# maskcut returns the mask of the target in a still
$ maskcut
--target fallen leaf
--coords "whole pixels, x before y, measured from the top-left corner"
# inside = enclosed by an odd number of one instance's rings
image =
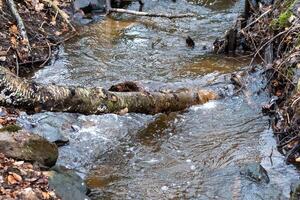
[[[5,62],[6,60],[6,56],[0,56],[0,60],[1,62]]]
[[[15,173],[12,173],[13,176],[16,181],[21,182],[23,180],[21,176]]]
[[[10,34],[15,34],[16,36],[19,32],[18,29],[16,25],[12,25],[9,29]]]
[[[14,177],[13,175],[8,175],[7,180],[8,184],[13,185],[11,184],[16,184],[17,182],[17,181]]]
[[[23,162],[25,161],[17,161],[13,163],[15,166],[19,166],[25,163]]]
[[[44,4],[42,3],[37,3],[35,6],[35,11],[39,12],[44,9]]]
[[[50,196],[49,192],[42,192],[43,199],[49,199],[50,197]]]
[[[28,45],[29,43],[28,39],[24,39],[20,42],[24,45]]]
[[[17,41],[15,37],[11,37],[10,42],[11,40],[12,47],[15,48],[17,47]]]
[[[60,36],[62,33],[58,31],[56,31],[55,34],[56,36]]]
[[[57,17],[53,16],[52,15],[50,24],[54,26],[56,25],[56,18]]]
[[[300,157],[298,157],[294,160],[297,162],[300,162]]]

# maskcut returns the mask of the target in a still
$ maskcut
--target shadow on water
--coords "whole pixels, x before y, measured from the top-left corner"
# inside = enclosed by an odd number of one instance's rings
[[[85,178],[88,185],[93,189],[91,195],[91,199],[288,199],[291,182],[298,178],[298,172],[291,166],[286,165],[283,158],[276,150],[276,144],[271,132],[268,128],[268,119],[261,115],[260,107],[269,100],[265,92],[257,93],[264,84],[259,70],[246,79],[247,93],[210,102],[203,105],[194,106],[183,112],[156,115],[128,114],[121,116],[110,114],[100,116],[59,113],[42,113],[29,116],[24,114],[19,121],[24,126],[37,133],[48,133],[62,135],[70,140],[69,145],[60,147],[58,164],[77,170]],[[226,29],[231,26],[243,6],[242,1],[221,0],[217,1],[195,1],[191,3],[181,0],[174,3],[167,1],[146,1],[145,11],[180,13],[191,12],[199,14],[198,18],[172,20],[156,18],[140,18],[125,15],[117,16],[117,19],[108,18],[98,23],[82,28],[83,35],[66,44],[61,48],[56,61],[36,73],[33,79],[37,82],[69,85],[98,86],[108,87],[114,83],[129,80],[141,81],[148,90],[206,87],[211,89],[230,88],[229,79],[231,72],[239,70],[248,63],[246,58],[239,57],[231,58],[211,55],[211,44],[216,37],[222,36]],[[254,182],[242,176],[240,172],[243,165],[259,161],[269,173],[270,183],[268,184]],[[194,50],[185,46],[185,39],[188,34],[196,43]],[[128,8],[137,10],[138,4],[134,3]],[[274,149],[271,163],[269,157],[272,147]]]

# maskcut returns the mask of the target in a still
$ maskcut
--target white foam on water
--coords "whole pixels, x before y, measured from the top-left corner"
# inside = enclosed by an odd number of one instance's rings
[[[210,101],[206,103],[201,105],[192,106],[190,109],[194,111],[201,110],[199,109],[206,110],[216,108],[216,107],[218,103],[217,101]]]

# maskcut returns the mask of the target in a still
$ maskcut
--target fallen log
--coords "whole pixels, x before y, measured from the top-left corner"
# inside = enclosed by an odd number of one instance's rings
[[[192,105],[198,104],[202,104],[210,100],[218,98],[218,95],[213,92],[205,90],[199,90],[195,91],[189,90],[183,90],[172,92],[112,92],[100,87],[94,88],[73,87],[52,85],[41,85],[26,81],[26,80],[18,77],[5,68],[0,66],[0,106],[13,106],[31,112],[38,112],[43,110],[47,111],[66,112],[70,112],[86,114],[95,114],[116,113],[123,114],[129,112],[152,114],[163,112],[179,111],[187,108]]]

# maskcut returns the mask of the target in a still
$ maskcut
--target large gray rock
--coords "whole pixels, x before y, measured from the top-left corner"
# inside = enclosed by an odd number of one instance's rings
[[[67,169],[63,167],[58,167],[56,166],[50,171],[44,173],[49,179],[49,184],[50,188],[55,190],[55,193],[59,196],[64,200],[82,200],[89,199],[86,194],[87,194],[88,190],[84,182],[79,175],[78,175],[72,170]]]
[[[0,133],[0,152],[4,154],[8,157],[13,158],[17,160],[23,160],[31,162],[37,162],[45,166],[51,167],[51,166],[55,165],[56,161],[58,157],[58,150],[56,145],[49,142],[45,139],[40,136],[23,131],[12,133],[5,131]]]

